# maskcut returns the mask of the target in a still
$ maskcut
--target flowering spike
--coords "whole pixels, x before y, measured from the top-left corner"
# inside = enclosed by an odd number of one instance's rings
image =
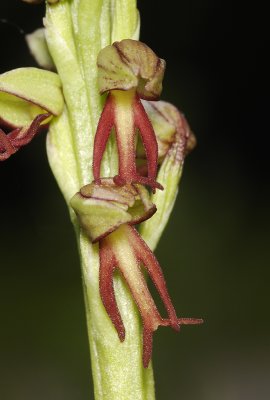
[[[155,188],[164,189],[156,180],[158,161],[158,144],[154,130],[140,99],[157,99],[160,93],[165,64],[143,43],[131,40],[123,40],[105,48],[99,53],[98,60],[100,94],[110,91],[98,124],[94,142],[93,167],[94,182],[83,187],[71,200],[71,205],[76,213],[81,226],[93,243],[99,241],[100,270],[99,282],[100,294],[104,306],[122,342],[125,338],[125,327],[118,308],[113,287],[113,274],[116,269],[121,273],[129,288],[141,315],[143,326],[143,366],[148,367],[152,353],[153,332],[160,326],[170,326],[178,332],[181,324],[201,324],[202,319],[178,318],[169,295],[161,268],[153,253],[132,225],[148,219],[156,210],[155,205],[151,203],[148,192],[142,185],[149,185],[155,193]],[[154,122],[159,119],[166,128],[165,136],[169,136],[171,147],[164,145],[168,158],[177,160],[177,178],[179,174],[179,164],[182,165],[189,128],[184,119],[175,108],[167,103],[162,102],[161,107],[146,103]],[[115,129],[119,165],[118,174],[113,178],[101,178],[100,174],[102,157],[112,128]],[[167,312],[167,318],[162,318],[155,304],[142,271],[142,266],[146,269],[157,289]],[[139,130],[147,161],[147,173],[143,176],[139,174],[136,162],[136,129]],[[161,132],[162,138],[165,132]]]
[[[163,189],[161,185],[156,182],[158,154],[158,147],[156,138],[153,128],[141,103],[140,98],[158,99],[162,88],[162,82],[165,66],[165,62],[157,57],[149,47],[142,43],[134,40],[127,39],[106,47],[99,53],[98,60],[100,93],[109,92],[105,106],[100,118],[95,138],[93,164],[94,181],[99,182],[100,176],[100,167],[107,140],[112,127],[115,127],[119,160],[119,174],[113,178],[116,184],[121,185],[136,183],[148,185],[155,191],[156,188]],[[146,177],[139,175],[136,168],[136,153],[135,142],[136,128],[138,128],[144,145],[148,163],[148,172]]]

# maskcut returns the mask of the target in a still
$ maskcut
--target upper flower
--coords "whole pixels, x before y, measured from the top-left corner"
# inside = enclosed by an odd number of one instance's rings
[[[162,89],[162,83],[165,67],[165,61],[157,57],[151,49],[143,43],[130,39],[126,39],[120,42],[116,42],[100,51],[97,62],[98,68],[98,78],[100,93],[109,92],[106,102],[97,127],[94,146],[93,171],[95,181],[99,182],[102,157],[111,131],[115,127],[119,160],[119,173],[113,180],[119,185],[137,183],[146,184],[153,189],[162,187],[156,180],[158,156],[158,147],[156,137],[150,121],[141,103],[140,98],[152,100],[158,99]],[[136,169],[136,128],[140,134],[147,158],[147,176],[141,176]]]

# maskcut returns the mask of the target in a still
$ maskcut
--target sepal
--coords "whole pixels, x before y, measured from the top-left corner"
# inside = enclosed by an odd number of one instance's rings
[[[122,186],[117,186],[111,178],[104,178],[98,183],[93,182],[81,188],[79,192],[71,199],[70,204],[77,215],[80,225],[93,243],[97,242],[115,230],[121,225],[128,223],[133,225],[141,222],[153,215],[156,210],[155,205],[150,201],[148,192],[143,186],[134,184]]]
[[[98,81],[101,94],[113,90],[125,90],[135,89],[140,98],[152,100],[158,99],[162,90],[162,82],[166,65],[164,60],[159,58],[147,45],[139,41],[129,39],[125,39],[120,42],[115,42],[111,45],[106,47],[100,51],[97,62],[98,66]]]

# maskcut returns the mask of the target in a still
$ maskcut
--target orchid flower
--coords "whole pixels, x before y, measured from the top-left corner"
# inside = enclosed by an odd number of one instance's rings
[[[162,82],[165,66],[165,61],[157,57],[149,47],[138,41],[127,39],[120,42],[116,42],[100,51],[97,62],[99,75],[99,86],[101,94],[109,92],[103,111],[100,118],[95,137],[94,148],[93,171],[94,179],[98,182],[100,175],[101,160],[111,131],[114,126],[117,141],[119,164],[119,174],[113,178],[115,182],[120,185],[135,183],[145,184],[153,188],[163,189],[161,185],[156,182],[158,151],[157,140],[152,126],[139,98],[153,100],[157,100],[162,89]],[[136,153],[135,138],[136,128],[139,130],[147,158],[148,173],[146,178],[137,174],[135,157]]]
[[[202,319],[186,318],[177,318],[176,313],[168,293],[164,277],[159,263],[150,249],[133,226],[151,217],[156,211],[155,205],[150,201],[148,192],[142,185],[134,184],[119,186],[110,178],[103,179],[98,184],[94,182],[83,187],[71,200],[71,205],[76,213],[80,223],[92,243],[99,242],[100,266],[100,274],[99,278],[100,294],[105,308],[117,331],[120,341],[125,341],[125,328],[116,302],[113,285],[113,275],[116,269],[120,271],[130,290],[141,315],[143,326],[143,364],[145,368],[149,365],[152,352],[152,334],[160,326],[170,326],[178,332],[181,324],[202,324]],[[160,295],[168,314],[168,318],[162,318],[149,291],[142,270],[143,265],[152,279]]]

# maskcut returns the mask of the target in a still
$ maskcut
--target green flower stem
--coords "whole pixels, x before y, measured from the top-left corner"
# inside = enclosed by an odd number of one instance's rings
[[[80,187],[92,181],[92,156],[94,135],[104,101],[98,93],[97,84],[97,55],[100,49],[116,40],[127,38],[137,38],[139,21],[135,0],[63,0],[55,5],[47,5],[45,23],[47,44],[63,85],[66,108],[62,115],[54,120],[51,125],[47,143],[48,158],[52,169],[67,203]],[[116,275],[114,282],[117,301],[126,329],[126,338],[124,343],[120,343],[118,336],[102,304],[99,292],[99,262],[98,245],[92,245],[77,224],[74,212],[70,209],[71,217],[75,227],[80,252],[85,299],[95,396],[95,400],[151,400],[155,398],[152,366],[144,369],[142,363],[141,323],[135,305],[127,288],[120,277]],[[113,142],[103,161],[103,176],[113,176],[117,168],[117,157],[110,157]]]

